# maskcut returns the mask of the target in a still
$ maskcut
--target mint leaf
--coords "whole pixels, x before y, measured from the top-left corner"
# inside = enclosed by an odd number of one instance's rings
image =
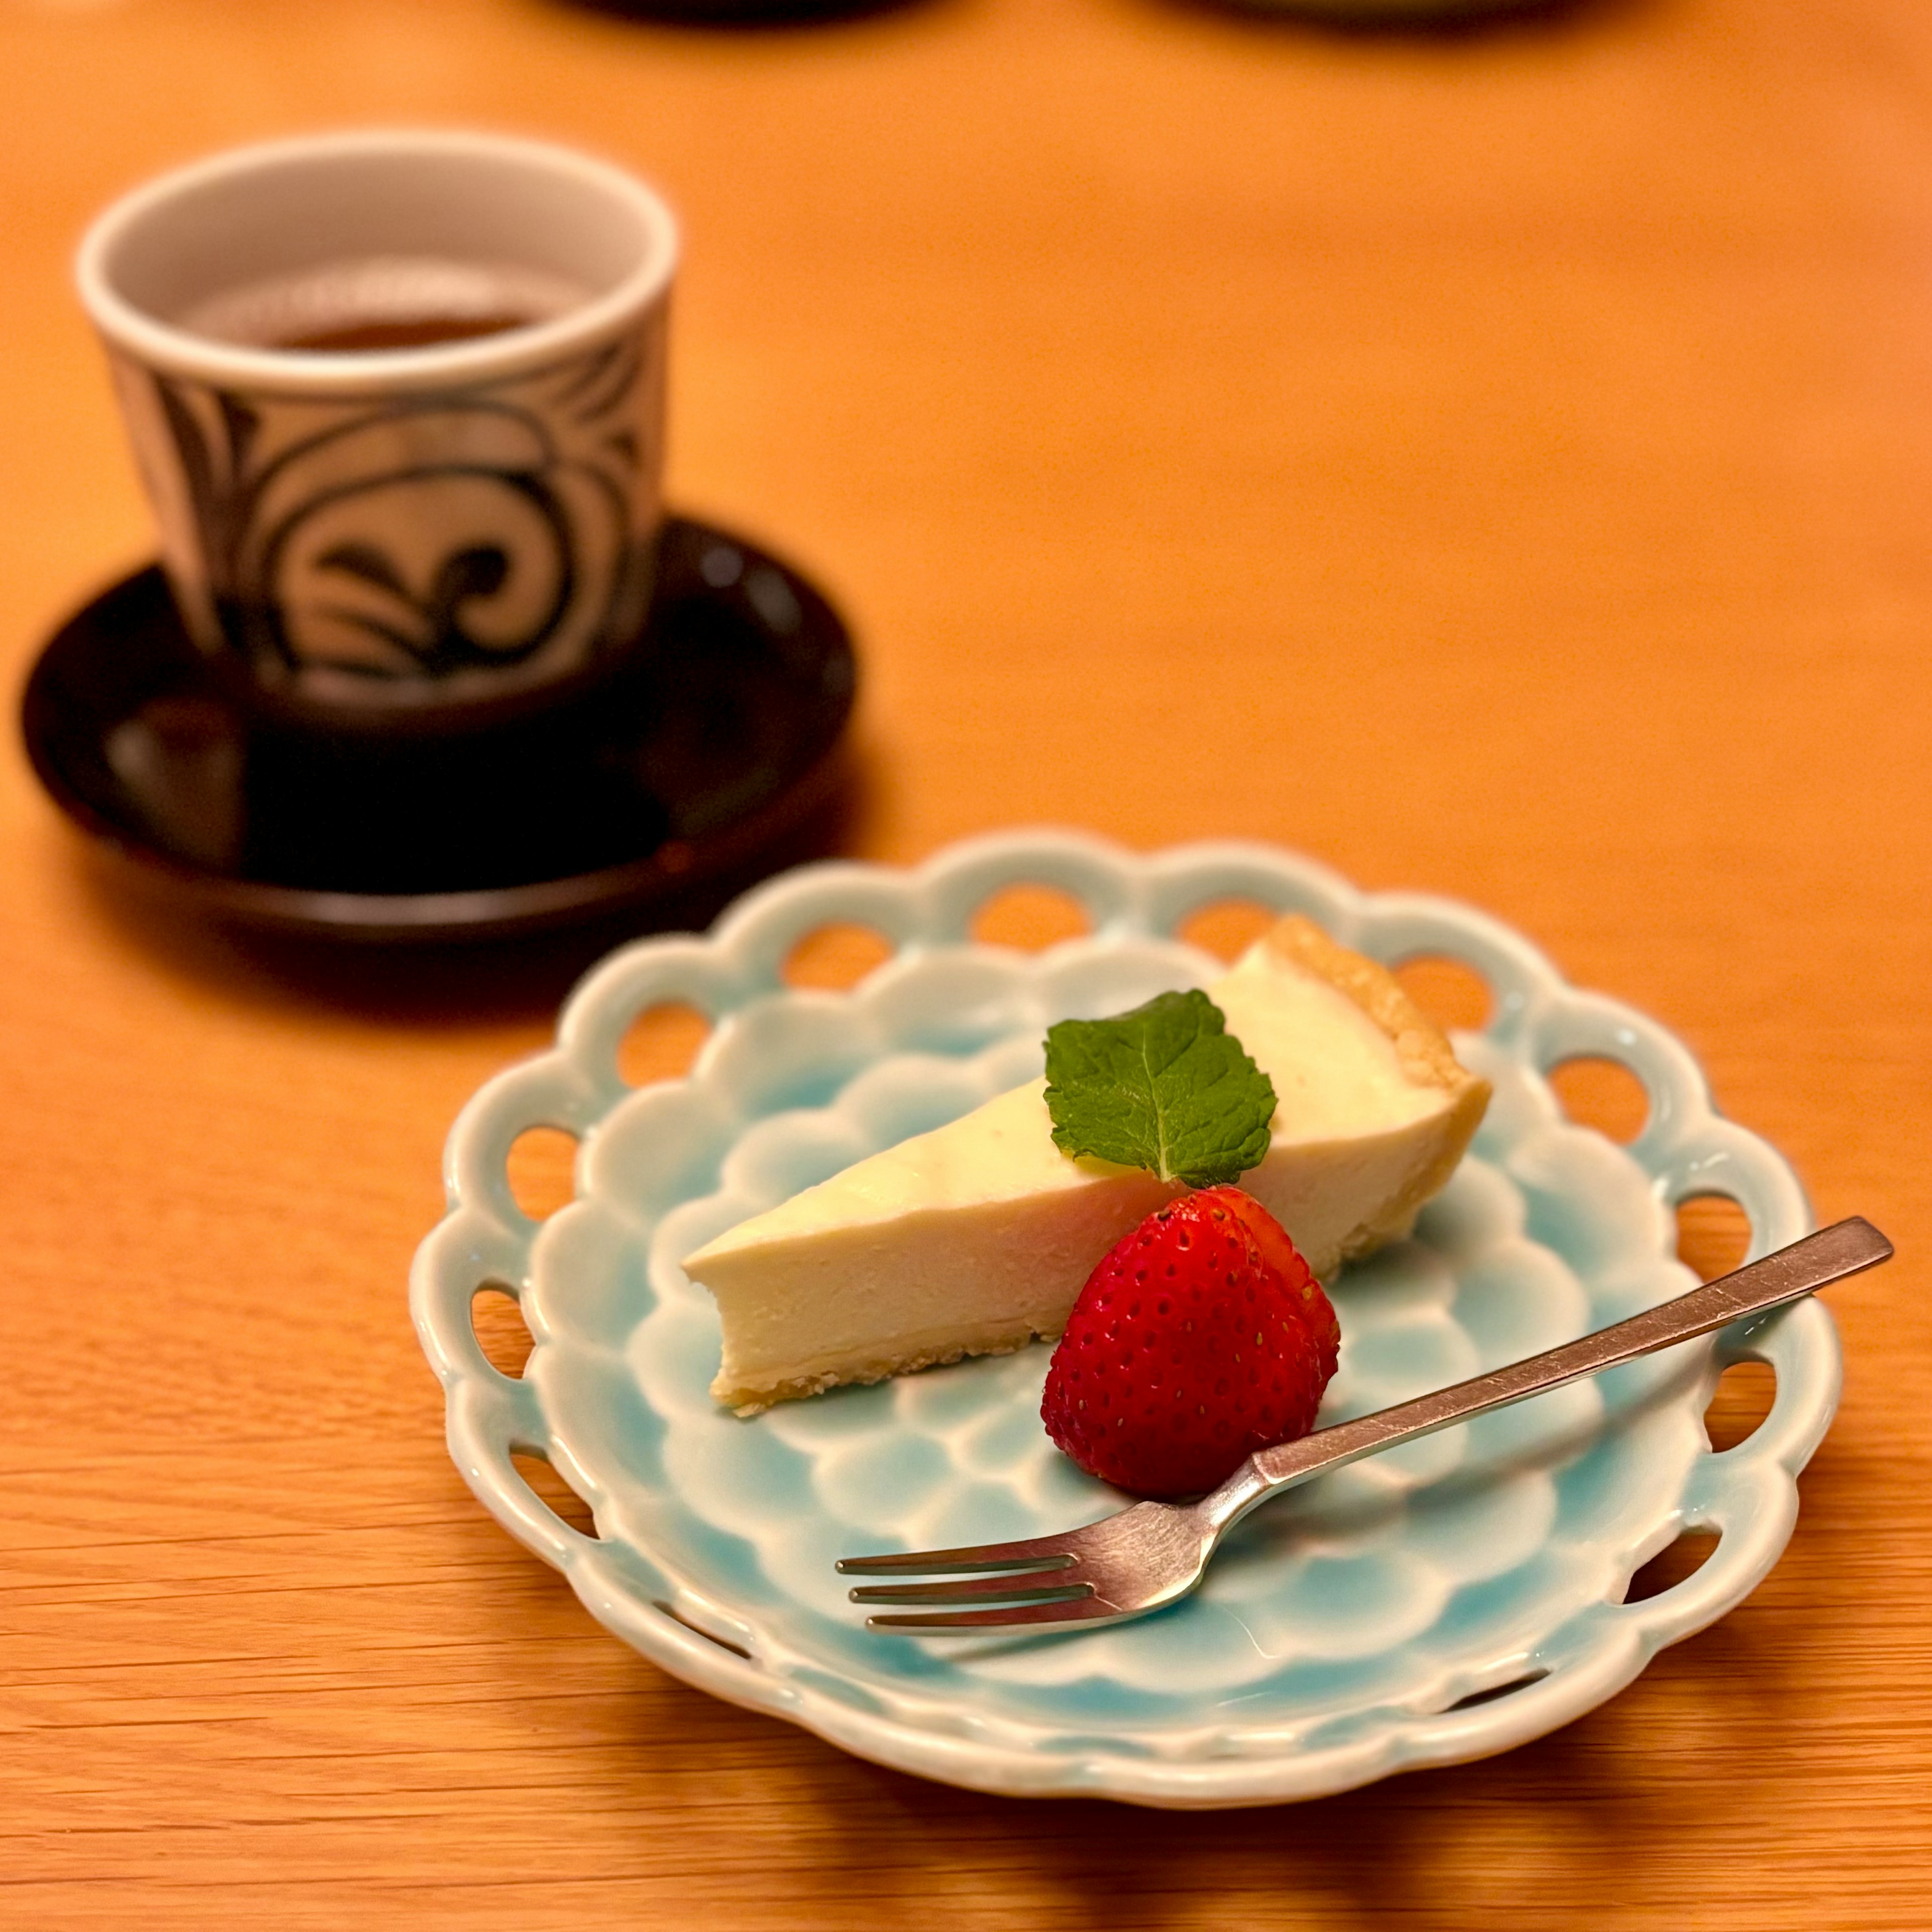
[[[1140,1007],[1108,1019],[1060,1022],[1046,1036],[1047,1099],[1055,1144],[1070,1156],[1094,1156],[1199,1188],[1230,1182],[1263,1159],[1276,1100],[1271,1083],[1226,1029],[1226,1018],[1204,992],[1164,992]]]

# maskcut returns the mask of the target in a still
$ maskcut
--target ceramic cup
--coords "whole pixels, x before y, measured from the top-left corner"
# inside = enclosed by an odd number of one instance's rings
[[[652,190],[611,165],[536,142],[453,131],[367,131],[287,141],[221,154],[148,183],[106,210],[85,236],[76,266],[82,298],[102,335],[162,538],[163,560],[188,633],[234,695],[275,719],[381,733],[460,728],[542,707],[592,682],[638,634],[649,601],[659,525],[667,308],[679,244],[674,218]]]

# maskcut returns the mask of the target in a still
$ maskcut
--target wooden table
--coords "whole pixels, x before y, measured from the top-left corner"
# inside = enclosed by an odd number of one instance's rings
[[[1257,836],[1314,853],[1361,882],[1462,895],[1532,934],[1570,974],[1658,1014],[1702,1055],[1722,1106],[1795,1160],[1823,1218],[1863,1210],[1896,1237],[1901,1259],[1834,1295],[1848,1379],[1787,1557],[1752,1600],[1587,1720],[1514,1755],[1298,1808],[1190,1816],[984,1798],[885,1772],[672,1682],[609,1637],[473,1503],[442,1451],[441,1402],[406,1322],[405,1270],[439,1209],[438,1150],[458,1106],[494,1068],[544,1042],[582,944],[414,960],[253,944],[117,891],[11,757],[0,768],[11,1424],[3,1448],[0,1918],[23,1928],[414,1925],[1921,1928],[1932,1915],[1927,1675],[1932,1647],[1932,1358],[1925,1309],[1932,1048],[1932,14],[1916,0],[1606,0],[1538,23],[1448,38],[1344,37],[1153,0],[937,0],[839,27],[738,34],[638,26],[542,0],[15,0],[3,10],[0,638],[16,686],[58,616],[150,548],[149,524],[65,265],[90,211],[159,166],[242,140],[349,121],[505,124],[603,149],[662,182],[688,225],[673,380],[674,500],[769,540],[812,570],[850,613],[866,653],[853,851],[902,861],[990,824],[1058,820],[1145,847],[1207,834]]]

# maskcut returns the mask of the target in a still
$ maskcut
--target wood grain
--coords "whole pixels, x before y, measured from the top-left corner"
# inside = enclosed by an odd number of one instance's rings
[[[900,861],[989,824],[1072,822],[1142,846],[1231,832],[1305,848],[1359,880],[1466,896],[1534,935],[1572,976],[1653,1011],[1700,1052],[1723,1107],[1792,1155],[1824,1217],[1863,1211],[1895,1238],[1900,1258],[1836,1295],[1848,1381],[1788,1556],[1752,1600],[1582,1723],[1511,1756],[1301,1808],[1195,1817],[981,1798],[886,1772],[671,1682],[604,1634],[472,1502],[442,1450],[440,1403],[404,1312],[408,1258],[440,1210],[439,1147],[458,1107],[495,1067],[539,1046],[591,940],[439,958],[341,957],[225,935],[116,889],[10,758],[0,764],[0,1166],[8,1196],[11,1426],[0,1449],[0,1919],[24,1926],[1011,1927],[1918,1928],[1932,1895],[1932,1327],[1924,1318],[1932,1028],[1932,14],[1914,0],[1605,0],[1491,32],[1365,37],[1256,23],[1178,0],[933,0],[836,28],[736,34],[646,27],[548,0],[14,0],[2,9],[0,642],[18,685],[52,621],[152,543],[100,362],[66,284],[74,236],[107,196],[164,164],[239,140],[333,123],[424,119],[527,128],[610,152],[662,182],[687,224],[673,379],[673,498],[782,548],[849,610],[866,652],[855,852]],[[836,939],[796,970],[837,976]]]

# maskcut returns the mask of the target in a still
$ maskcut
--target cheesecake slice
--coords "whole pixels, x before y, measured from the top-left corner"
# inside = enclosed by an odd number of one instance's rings
[[[774,1403],[1057,1336],[1089,1274],[1112,1245],[1183,1187],[1136,1169],[1063,1154],[1054,1144],[1042,1080],[997,1096],[957,1120],[874,1154],[728,1232],[685,1260],[686,1271],[716,1298],[723,1327],[723,1364],[710,1393],[746,1414]],[[1269,1152],[1240,1182],[1282,1222],[1318,1276],[1408,1232],[1420,1207],[1447,1181],[1482,1118],[1490,1088],[1459,1064],[1448,1040],[1380,965],[1336,944],[1306,918],[1291,915],[1266,933],[1208,993],[1276,1093]]]

